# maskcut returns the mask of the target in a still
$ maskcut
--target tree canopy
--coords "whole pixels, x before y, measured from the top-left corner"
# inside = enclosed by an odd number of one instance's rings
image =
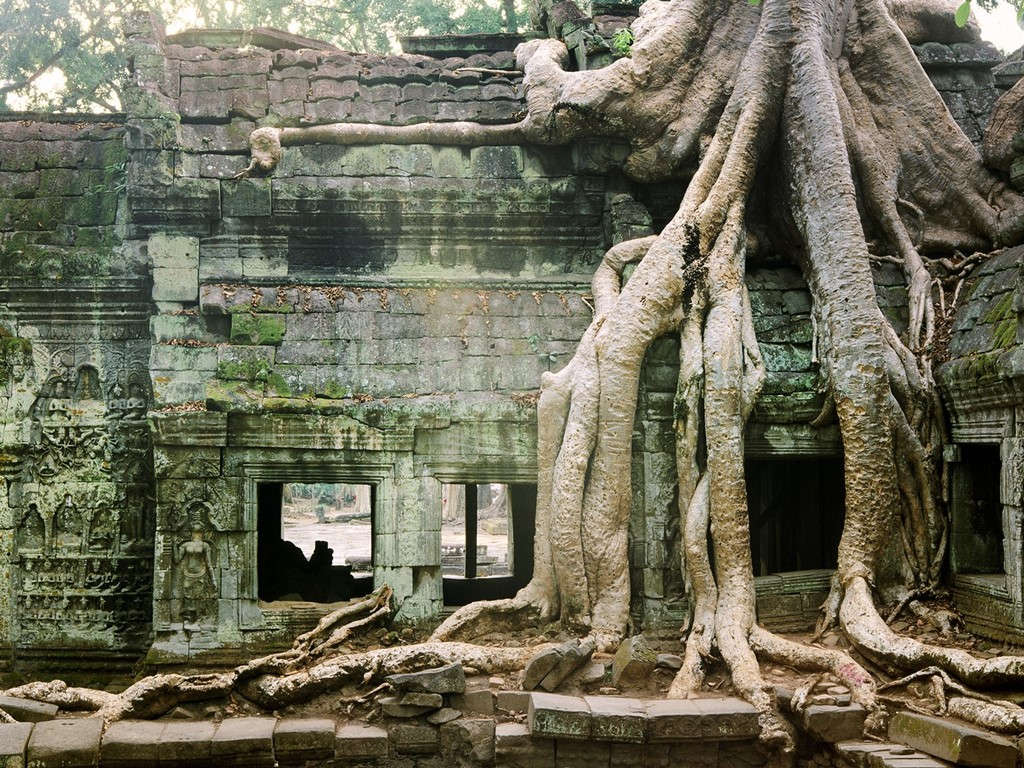
[[[275,27],[323,40],[352,51],[388,52],[400,36],[411,34],[458,34],[515,30],[521,27],[526,15],[514,0],[311,0],[193,0],[181,4],[159,0],[0,0],[0,111],[23,109],[54,111],[118,111],[126,66],[122,54],[121,24],[127,14],[146,10],[158,13],[175,29],[194,27],[229,28]],[[61,77],[43,76],[58,70]]]

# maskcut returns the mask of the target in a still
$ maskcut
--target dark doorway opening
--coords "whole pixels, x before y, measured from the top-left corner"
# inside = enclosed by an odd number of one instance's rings
[[[533,544],[536,504],[536,485],[495,484],[449,484],[442,486],[442,567],[444,604],[449,605],[463,605],[476,600],[490,600],[511,597],[531,580],[533,569]]]
[[[843,527],[845,498],[842,461],[838,458],[819,458],[748,460],[745,465],[752,554],[755,575],[761,576],[782,572],[836,568],[837,548]]]
[[[1004,534],[1000,493],[1001,458],[999,444],[964,444],[959,446],[961,462],[954,467],[952,530],[952,557],[954,572],[966,574],[1004,574]]]
[[[258,592],[261,601],[298,600],[327,603],[347,600],[368,594],[372,589],[373,535],[376,494],[374,485],[338,483],[260,483],[257,487],[258,520],[257,524]]]

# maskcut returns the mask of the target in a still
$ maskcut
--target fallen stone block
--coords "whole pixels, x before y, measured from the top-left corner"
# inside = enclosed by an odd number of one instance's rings
[[[33,728],[32,723],[2,723],[0,727],[0,768],[23,768],[26,764],[26,750]]]
[[[637,699],[618,697],[588,696],[583,698],[590,710],[591,718],[591,737],[596,740],[607,741],[642,743],[645,739],[647,712],[644,702]]]
[[[302,765],[308,761],[324,761],[335,755],[335,737],[336,725],[333,719],[325,718],[286,718],[278,721],[273,733],[274,755],[281,766]]]
[[[461,710],[445,707],[434,712],[427,716],[426,721],[433,725],[442,725],[460,718],[463,714]]]
[[[579,677],[579,681],[582,686],[588,687],[597,685],[603,682],[606,676],[606,665],[599,662],[592,662],[584,667]]]
[[[239,766],[243,768],[274,768],[274,753],[273,744],[276,719],[271,717],[238,717],[222,720],[211,740],[211,758],[219,766]]]
[[[531,693],[530,698],[527,723],[532,736],[562,739],[588,739],[591,734],[591,721],[589,707],[583,699],[577,697],[546,693]]]
[[[657,656],[641,635],[636,635],[622,641],[614,657],[612,665],[612,683],[616,686],[627,685],[647,680],[655,668]]]
[[[805,708],[802,717],[804,728],[821,741],[832,743],[842,741],[858,739],[862,737],[867,711],[859,705],[840,706],[824,705],[812,705]]]
[[[987,766],[993,768],[1015,768],[1018,752],[1012,742],[1001,736],[979,729],[957,720],[933,717],[909,712],[900,712],[891,719],[888,733],[890,739],[914,748],[932,756],[966,766]]]
[[[72,719],[56,719],[35,724],[27,745],[27,762],[33,768],[92,768],[98,763],[103,720],[95,717]]]
[[[430,669],[412,673],[391,675],[384,679],[395,689],[404,692],[418,692],[442,694],[457,693],[463,693],[466,688],[465,674],[461,664],[456,663],[442,667]]]
[[[528,691],[536,689],[544,678],[553,670],[560,660],[562,654],[560,648],[556,647],[544,650],[529,660],[524,671],[522,686],[524,690]]]
[[[384,715],[389,717],[406,719],[420,716],[436,710],[438,707],[433,706],[411,705],[403,704],[399,697],[384,697],[380,699],[381,710]]]
[[[55,719],[59,710],[56,705],[27,699],[7,696],[0,696],[0,708],[9,715],[19,722],[38,722]]]
[[[389,745],[388,734],[384,729],[359,723],[349,723],[338,726],[335,735],[335,756],[351,760],[385,758],[389,755]]]
[[[167,723],[155,721],[122,720],[109,724],[102,736],[100,755],[102,765],[114,768],[149,768],[159,762],[160,752],[160,737]]]
[[[552,692],[575,671],[586,663],[591,657],[595,649],[593,642],[583,644],[576,642],[569,642],[560,647],[561,655],[556,664],[540,683],[540,687],[547,691]]]
[[[399,702],[401,706],[422,707],[437,709],[443,706],[444,700],[441,694],[434,693],[412,692],[408,692],[403,694]]]

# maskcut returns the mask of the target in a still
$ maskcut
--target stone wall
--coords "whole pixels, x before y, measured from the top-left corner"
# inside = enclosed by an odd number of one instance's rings
[[[152,582],[152,464],[147,418],[150,401],[147,266],[131,244],[124,242],[124,190],[127,178],[123,120],[115,117],[9,115],[0,120],[0,478],[0,579],[5,597],[0,606],[0,636],[6,648],[18,648],[18,659],[40,663],[67,648],[74,648],[84,670],[92,659],[105,666],[118,657],[135,658],[149,642]]]
[[[993,75],[992,69],[1003,61],[1003,55],[988,42],[946,44],[930,42],[914,46],[914,52],[960,127],[976,146],[980,146],[993,106],[1002,92]]]
[[[954,481],[953,508],[954,530],[961,527],[957,521],[971,518],[971,500],[958,493],[956,483],[964,482],[963,473],[971,470],[962,464],[961,445],[981,444],[998,447],[1001,461],[999,499],[1002,505],[1003,575],[954,573],[955,597],[971,628],[986,635],[1017,642],[1024,636],[1024,542],[1021,535],[1024,528],[1024,476],[1023,383],[1024,372],[1024,333],[1021,322],[1024,292],[1024,247],[1005,249],[977,268],[962,288],[962,302],[951,328],[947,361],[937,369],[937,378],[950,408],[953,444],[945,455]],[[956,548],[955,536],[950,545]]]

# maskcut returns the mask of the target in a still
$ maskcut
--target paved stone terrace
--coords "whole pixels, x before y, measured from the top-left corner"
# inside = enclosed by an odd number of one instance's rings
[[[521,701],[530,699],[528,723],[496,723],[493,716],[467,715],[438,727],[418,720],[387,720],[380,725],[340,721],[327,717],[292,718],[256,717],[229,718],[219,722],[176,720],[115,722],[104,729],[99,718],[60,719],[0,725],[0,765],[40,768],[87,768],[91,767],[146,768],[153,766],[243,766],[250,768],[281,766],[431,766],[501,766],[509,768],[566,768],[573,766],[758,766],[765,760],[755,741],[758,731],[756,711],[738,699],[709,699],[682,701],[644,701],[606,696],[578,698],[548,694],[521,694]]]

